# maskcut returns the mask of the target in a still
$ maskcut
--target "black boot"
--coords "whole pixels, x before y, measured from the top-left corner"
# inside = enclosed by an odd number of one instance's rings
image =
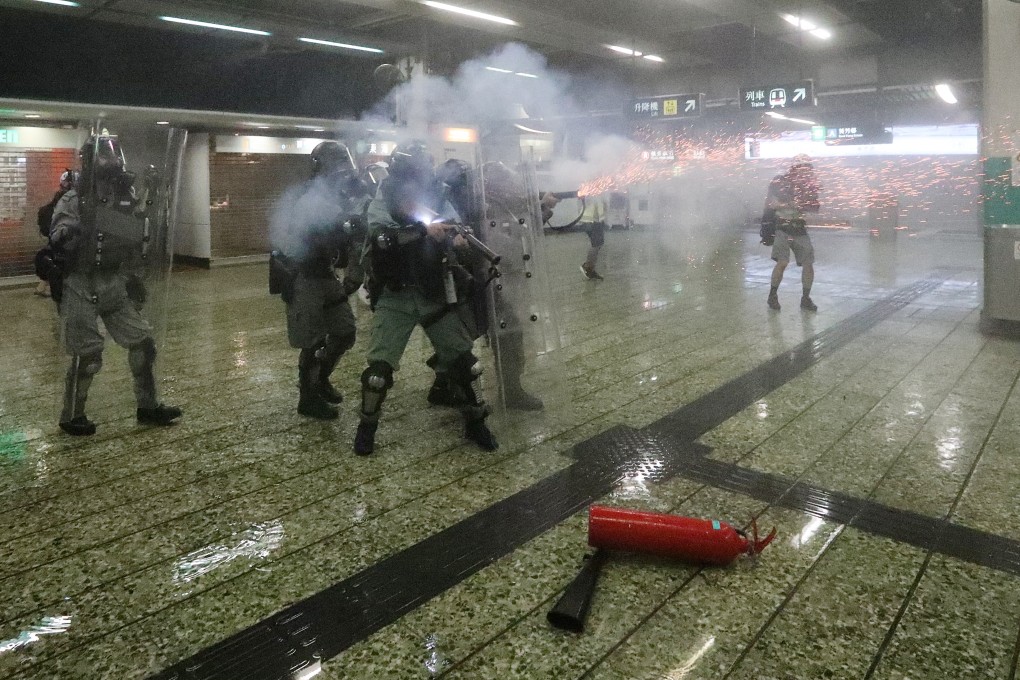
[[[139,423],[163,426],[167,426],[171,424],[182,415],[181,408],[159,404],[155,407],[151,408],[137,408],[136,418]]]
[[[299,396],[298,413],[305,416],[322,420],[329,420],[336,419],[339,414],[338,410],[327,402],[322,395],[320,375],[321,368],[319,359],[315,355],[315,349],[303,349],[300,354],[299,361]]]
[[[156,357],[156,346],[153,338],[147,338],[129,349],[128,360],[133,377],[134,389],[137,405],[136,418],[139,423],[160,426],[167,426],[182,415],[181,409],[157,402],[154,368]]]
[[[354,335],[336,337],[332,335],[328,336],[321,349],[316,352],[319,360],[319,390],[322,397],[326,402],[336,405],[342,403],[344,397],[332,384],[329,379],[337,364],[346,351],[354,344]]]
[[[370,455],[374,450],[374,440],[378,425],[378,422],[367,422],[363,420],[359,424],[356,434],[354,444],[354,452],[358,455]]]
[[[482,450],[489,451],[494,451],[498,449],[498,442],[493,434],[486,425],[484,416],[483,418],[470,419],[466,421],[464,436],[479,446]]]
[[[59,423],[60,428],[69,435],[76,436],[87,436],[95,434],[97,426],[84,415],[80,415],[68,421],[63,421]]]
[[[526,411],[539,411],[544,409],[544,404],[542,400],[536,396],[529,393],[519,386],[507,390],[505,397],[506,407],[510,409]]]

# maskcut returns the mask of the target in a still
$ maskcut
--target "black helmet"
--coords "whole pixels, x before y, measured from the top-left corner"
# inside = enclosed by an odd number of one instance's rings
[[[469,184],[471,166],[463,160],[457,159],[449,159],[442,164],[437,170],[437,179],[451,188],[464,188]]]
[[[91,136],[81,148],[80,153],[82,172],[86,178],[109,181],[117,179],[125,173],[126,162],[123,151],[116,136],[110,134],[104,129],[101,134]]]
[[[414,179],[424,183],[430,183],[434,176],[434,159],[426,143],[420,140],[415,140],[398,145],[391,154],[389,174],[400,181]]]
[[[322,141],[311,151],[312,177],[330,175],[338,173],[345,177],[352,177],[357,175],[357,169],[349,149],[344,145],[335,141]]]

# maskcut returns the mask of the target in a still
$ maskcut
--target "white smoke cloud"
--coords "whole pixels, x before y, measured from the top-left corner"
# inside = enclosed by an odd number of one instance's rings
[[[580,85],[569,76],[549,67],[545,57],[520,44],[507,44],[484,56],[464,62],[451,77],[415,73],[406,81],[397,86],[363,119],[379,127],[391,127],[393,114],[407,126],[401,130],[402,139],[427,137],[431,127],[438,125],[470,125],[479,127],[484,137],[493,130],[516,121],[530,128],[549,132],[563,148],[564,120],[585,114],[585,109],[570,92]],[[638,147],[627,138],[617,135],[598,134],[560,151],[552,162],[553,190],[572,190],[599,177],[617,172]],[[624,102],[627,96],[602,86],[606,90],[600,98],[608,102]],[[570,129],[570,136],[577,136],[577,124]]]

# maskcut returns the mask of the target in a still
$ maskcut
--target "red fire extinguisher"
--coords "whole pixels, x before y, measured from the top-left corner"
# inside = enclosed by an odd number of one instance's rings
[[[759,541],[756,523],[752,523],[752,538],[726,522],[593,505],[589,511],[588,540],[591,547],[648,554],[697,563],[713,565],[727,565],[742,554],[757,555],[775,538],[776,529]]]
[[[752,537],[725,522],[592,505],[589,511],[589,544],[598,550],[587,558],[584,566],[546,617],[554,627],[573,632],[582,632],[600,571],[610,550],[627,551],[660,556],[701,564],[727,565],[742,554],[755,556],[771,543],[777,534],[775,528],[763,539],[759,539],[756,522],[752,522]]]

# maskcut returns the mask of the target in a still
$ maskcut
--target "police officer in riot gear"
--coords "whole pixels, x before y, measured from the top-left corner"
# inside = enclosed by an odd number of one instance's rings
[[[181,416],[180,408],[164,405],[157,400],[154,370],[156,347],[150,326],[140,313],[147,295],[142,279],[148,242],[146,217],[154,207],[158,178],[152,165],[146,171],[142,196],[137,195],[134,174],[126,171],[124,154],[117,138],[104,130],[90,137],[81,150],[81,173],[79,186],[66,192],[55,207],[50,237],[57,265],[50,278],[54,299],[58,302],[67,352],[73,357],[66,378],[60,427],[70,435],[92,435],[97,427],[85,414],[85,406],[91,381],[101,368],[104,339],[98,328],[99,318],[114,341],[127,349],[137,405],[137,422],[156,425],[168,425]]]
[[[484,421],[490,412],[474,386],[482,368],[472,352],[473,340],[458,312],[471,277],[459,262],[457,251],[464,247],[463,236],[454,237],[448,220],[457,220],[456,214],[437,188],[433,158],[424,142],[416,141],[399,145],[392,153],[389,174],[368,209],[369,237],[365,255],[370,259],[370,293],[375,314],[367,369],[363,372],[361,418],[354,444],[355,454],[366,455],[372,452],[382,405],[413,329],[420,324],[434,346],[437,366],[466,397],[462,411],[465,419],[464,436],[485,450],[495,450],[499,445]]]
[[[279,218],[285,222],[273,265],[285,267],[290,274],[282,294],[287,305],[288,338],[292,347],[299,349],[299,414],[318,419],[336,419],[342,396],[328,380],[339,360],[355,343],[356,322],[347,297],[361,286],[360,252],[365,236],[363,213],[369,199],[367,189],[359,178],[353,159],[347,147],[335,141],[323,141],[311,151],[312,177],[293,195]],[[344,281],[340,281],[334,271],[345,268]]]
[[[494,330],[491,322],[488,301],[482,291],[490,275],[486,266],[475,267],[476,293],[469,302],[462,316],[473,338],[496,332],[498,339],[489,335],[495,354],[495,363],[506,408],[533,411],[544,409],[543,401],[526,390],[520,382],[525,363],[524,336],[521,322],[505,287],[513,286],[524,273],[522,269],[524,258],[520,241],[505,236],[497,227],[487,231],[481,226],[488,218],[496,224],[496,206],[482,204],[478,178],[467,163],[458,159],[449,159],[436,172],[446,195],[465,223],[474,227],[477,234],[503,256],[500,283],[492,292],[492,312],[499,321],[500,329]],[[501,163],[488,163],[485,167],[485,195],[505,204],[524,199],[518,179],[513,171]],[[439,405],[459,405],[463,397],[444,373],[438,373],[428,396],[428,402]]]

